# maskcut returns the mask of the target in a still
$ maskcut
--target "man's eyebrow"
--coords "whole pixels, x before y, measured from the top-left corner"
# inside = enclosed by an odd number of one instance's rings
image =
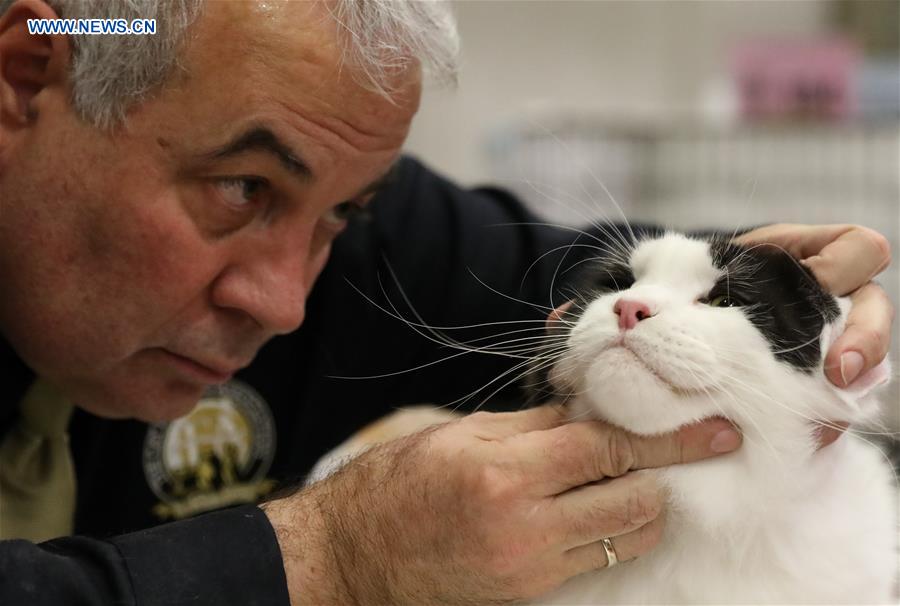
[[[302,159],[269,128],[262,126],[257,126],[248,130],[220,148],[205,155],[212,159],[220,159],[236,155],[248,151],[262,151],[274,155],[287,170],[305,181],[309,181],[313,179],[312,171]]]

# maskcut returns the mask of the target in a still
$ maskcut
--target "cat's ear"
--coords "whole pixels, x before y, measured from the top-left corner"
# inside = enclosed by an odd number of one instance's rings
[[[569,300],[551,311],[545,322],[545,326],[548,332],[551,332],[555,329],[559,328],[563,323],[564,314],[573,306],[575,300]]]

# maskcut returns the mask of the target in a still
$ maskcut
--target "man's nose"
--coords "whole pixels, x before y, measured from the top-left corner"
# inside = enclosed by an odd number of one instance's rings
[[[285,334],[296,330],[303,322],[305,315],[305,305],[308,294],[307,281],[308,267],[301,270],[287,270],[280,274],[276,271],[268,281],[259,285],[259,302],[251,309],[250,313],[264,328],[276,334]]]
[[[309,289],[320,268],[318,262],[303,251],[299,254],[285,255],[272,255],[232,265],[222,272],[213,285],[213,304],[219,307],[237,310],[244,313],[269,334],[284,334],[294,331],[301,325],[305,315],[305,303]]]
[[[633,329],[639,322],[652,316],[649,306],[643,302],[634,300],[622,299],[616,301],[612,310],[618,317],[618,324],[620,329],[625,330]]]

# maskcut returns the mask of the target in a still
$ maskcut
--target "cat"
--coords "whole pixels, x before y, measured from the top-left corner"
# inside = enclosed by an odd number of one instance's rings
[[[743,446],[735,453],[700,462],[653,471],[669,491],[664,538],[652,551],[634,560],[576,577],[535,604],[814,603],[883,603],[896,601],[897,555],[896,494],[889,466],[877,449],[850,431],[826,448],[817,449],[816,422],[869,423],[879,414],[874,389],[888,381],[891,372],[885,361],[844,390],[827,381],[822,368],[826,350],[843,329],[850,302],[825,293],[807,269],[785,253],[770,246],[739,246],[723,238],[701,238],[666,232],[635,241],[594,262],[587,285],[550,323],[548,341],[557,352],[548,371],[549,382],[565,399],[571,419],[599,418],[641,435],[661,434],[714,415],[728,418],[743,430]]]
[[[876,448],[850,431],[828,447],[817,449],[817,423],[844,422],[863,425],[878,417],[877,389],[891,376],[886,360],[844,390],[833,386],[823,374],[824,354],[843,329],[850,301],[827,294],[803,265],[773,246],[740,246],[723,237],[692,237],[672,232],[646,232],[641,238],[624,236],[615,248],[601,249],[568,303],[552,315],[544,342],[534,353],[533,383],[553,386],[534,398],[562,400],[571,419],[598,418],[645,436],[664,433],[712,416],[727,417],[743,430],[743,446],[733,454],[654,471],[669,493],[664,537],[653,550],[637,559],[576,577],[532,604],[678,604],[895,603],[898,566],[896,504],[891,468]],[[310,476],[311,481],[323,478],[368,447],[459,416],[440,408],[402,410],[360,432],[321,460]]]

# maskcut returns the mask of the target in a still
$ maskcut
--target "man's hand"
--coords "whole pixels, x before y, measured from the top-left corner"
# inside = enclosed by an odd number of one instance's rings
[[[850,225],[834,225],[820,226],[785,224],[774,224],[747,233],[736,239],[740,244],[769,243],[783,248],[811,270],[819,282],[830,292],[839,296],[849,295],[852,305],[843,334],[833,343],[826,355],[824,366],[827,378],[838,387],[846,387],[855,379],[874,367],[886,357],[889,349],[894,310],[885,292],[870,280],[888,266],[891,258],[890,247],[884,236],[868,228]],[[831,443],[841,435],[840,424],[820,429],[820,444],[824,446]]]
[[[611,537],[619,558],[626,561],[649,551],[659,540],[663,524],[663,496],[652,472],[635,471],[702,459],[737,448],[741,438],[725,420],[712,420],[660,438],[638,437],[594,420],[566,424],[564,410],[548,406],[515,413],[479,413],[368,451],[329,478],[295,495],[262,506],[272,521],[283,553],[292,603],[375,604],[491,604],[531,598],[552,590],[572,576],[607,565],[601,539]]]

